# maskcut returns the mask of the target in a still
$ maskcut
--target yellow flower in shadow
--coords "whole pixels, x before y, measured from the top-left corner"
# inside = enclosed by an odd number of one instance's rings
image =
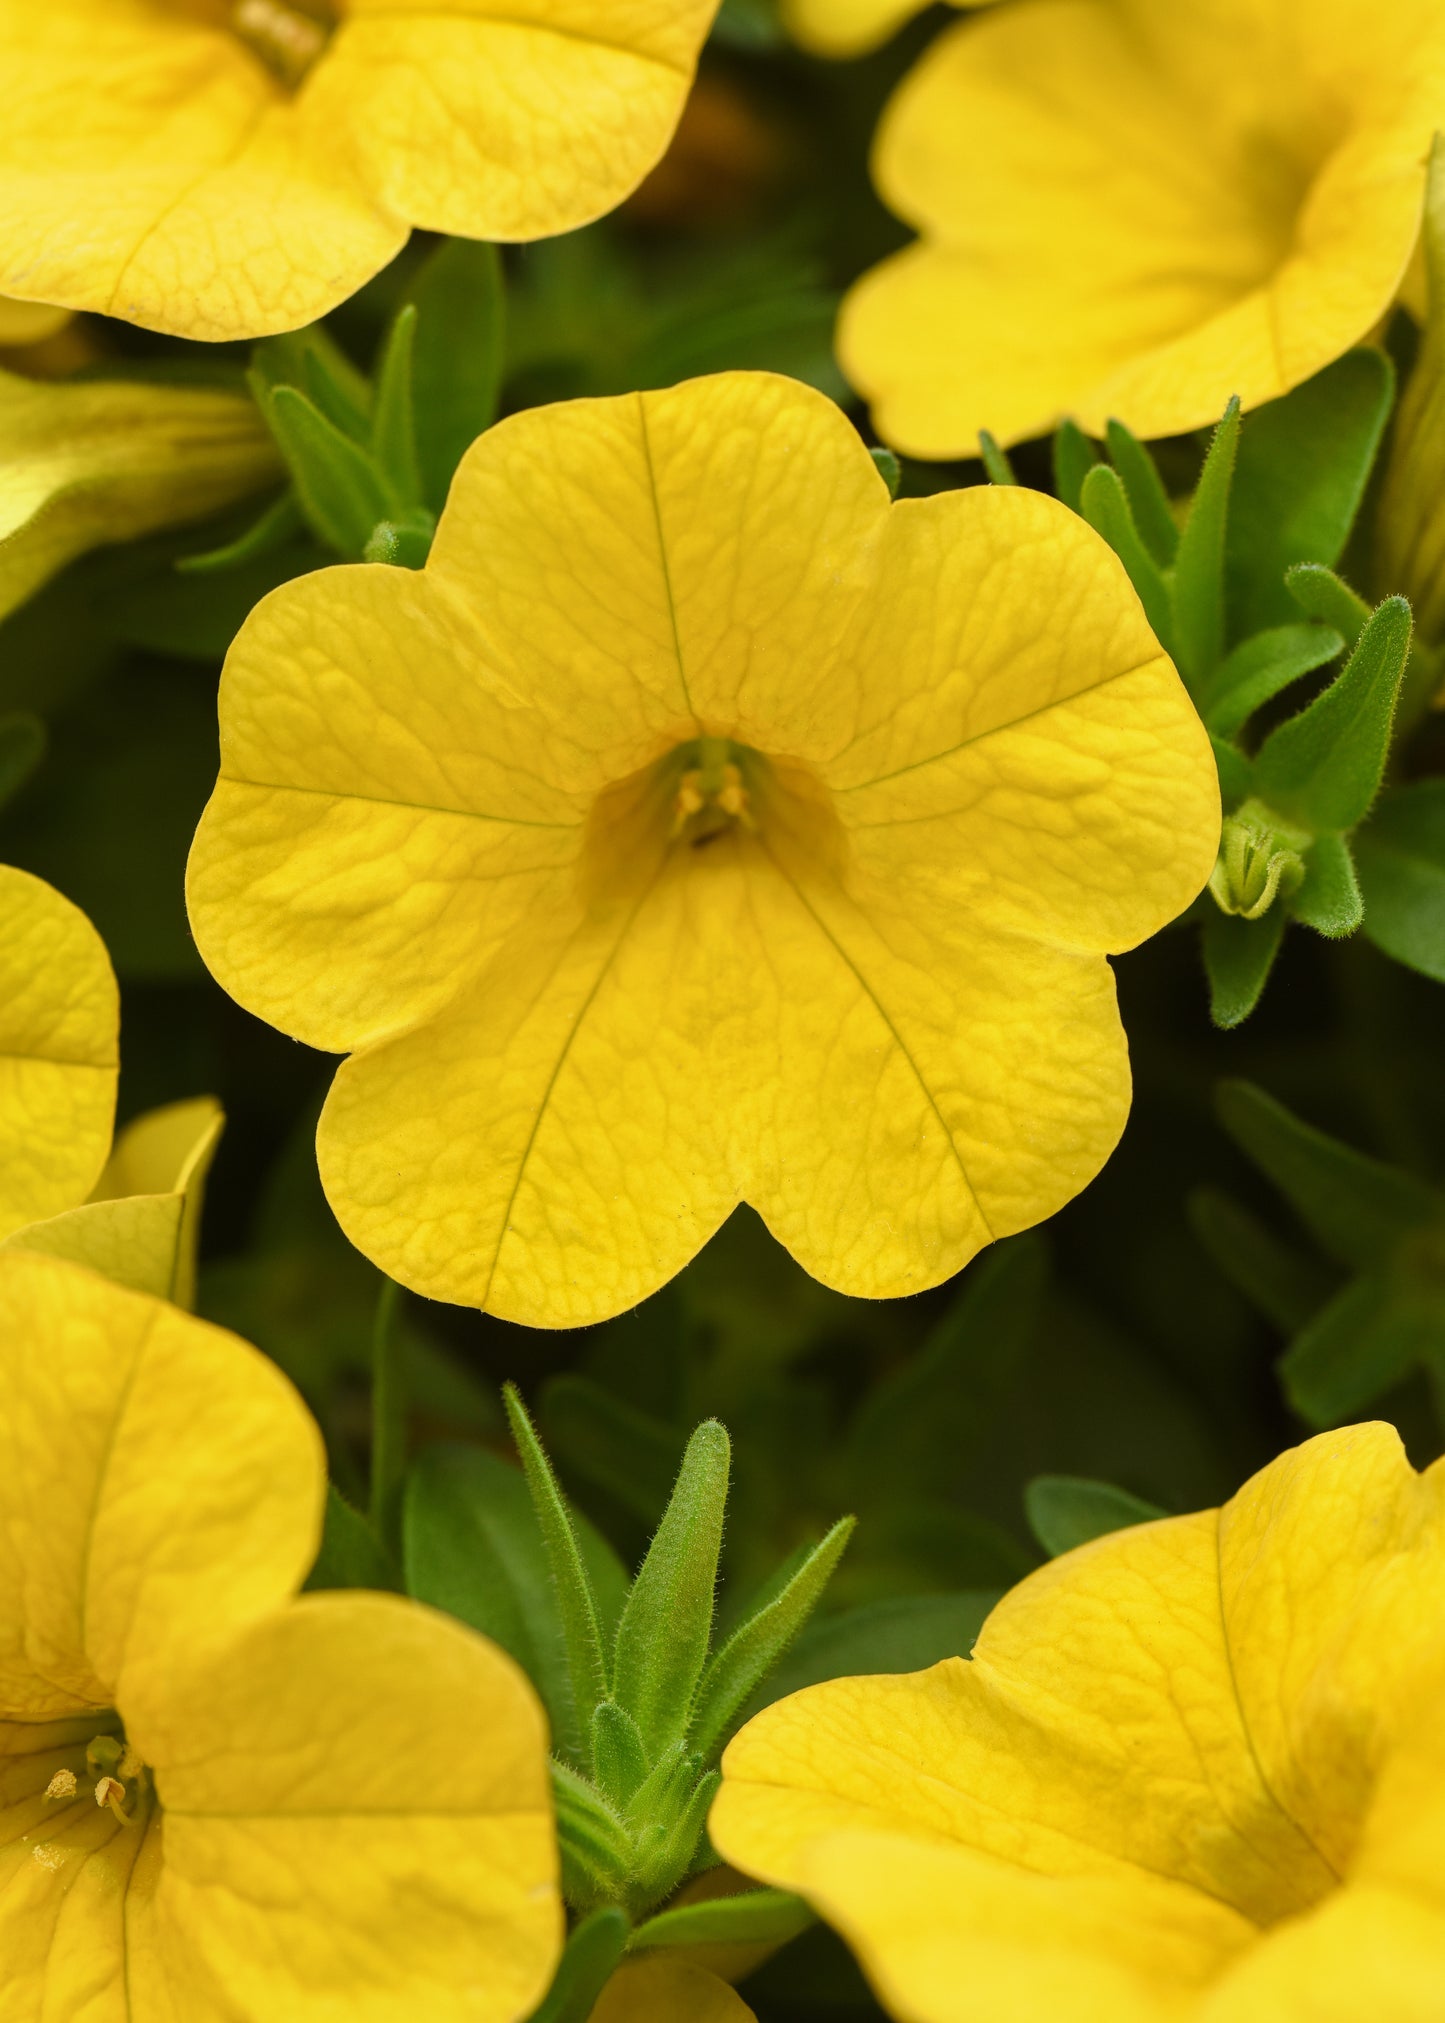
[[[812,1273],[854,1295],[907,1294],[949,1278],[988,1240],[1046,1217],[1093,1178],[1123,1129],[1131,1084],[1106,951],[1131,947],[1176,915],[1204,884],[1218,847],[1218,788],[1206,738],[1112,551],[1058,502],[1020,489],[980,488],[895,504],[847,418],[796,381],[728,373],[661,393],[530,410],[489,431],[463,460],[426,570],[332,568],[282,587],[256,608],[232,649],[222,683],[222,770],[188,868],[190,917],[204,960],[239,1002],[310,1045],[346,1054],[319,1126],[320,1169],[331,1204],[357,1247],[416,1290],[546,1327],[589,1323],[633,1305],[673,1275],[744,1200]]]
[[[40,343],[56,334],[70,319],[72,312],[41,303],[23,302],[0,296],[0,349],[19,349]]]
[[[334,308],[394,257],[414,227],[486,240],[528,240],[570,230],[615,208],[660,158],[676,124],[717,0],[515,0],[496,6],[472,0],[93,0],[0,0],[0,72],[6,79],[6,117],[0,133],[0,292],[95,311],[198,340],[235,339],[298,327]]]
[[[725,1981],[688,1961],[661,1954],[643,1956],[624,1964],[608,1983],[594,2009],[589,2023],[755,2023],[751,2009]]]
[[[528,1683],[503,1652],[460,1626],[400,1598],[351,1592],[293,1598],[319,1547],[326,1479],[321,1436],[284,1376],[240,1339],[57,1259],[6,1255],[0,1266],[0,1992],[7,2023],[121,2013],[139,2023],[326,2023],[342,2013],[360,2023],[510,2023],[529,2014],[551,1977],[561,1933],[544,1718]]]
[[[1040,434],[1067,415],[1098,435],[1112,416],[1149,438],[1211,425],[1235,394],[1247,410],[1298,386],[1372,331],[1399,294],[1417,242],[1431,135],[1445,124],[1445,14],[1435,0],[1324,0],[1311,7],[1265,0],[1019,0],[945,33],[904,82],[883,120],[875,147],[875,178],[886,201],[921,237],[863,279],[845,303],[839,356],[889,442],[922,457],[973,454],[982,428],[1005,444]]]
[[[730,1745],[709,1830],[726,1860],[805,1897],[849,1939],[890,2013],[911,2023],[960,2023],[984,2013],[1019,2023],[1308,2023],[1367,2016],[1375,2023],[1421,2023],[1445,2013],[1445,1744],[1438,1712],[1445,1678],[1445,1463],[1416,1475],[1392,1427],[1369,1424],[1324,1435],[1274,1461],[1223,1508],[1114,1533],[1057,1560],[1015,1589],[988,1618],[972,1655],[912,1676],[838,1680],[797,1695],[757,1716]]]

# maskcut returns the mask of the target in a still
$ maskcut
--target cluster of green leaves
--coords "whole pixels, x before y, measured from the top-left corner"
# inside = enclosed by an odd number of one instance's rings
[[[1440,678],[1433,656],[1415,646],[1407,601],[1390,595],[1373,610],[1338,571],[1359,518],[1393,406],[1396,374],[1385,352],[1365,347],[1348,354],[1308,383],[1244,419],[1233,402],[1209,445],[1191,497],[1172,500],[1154,455],[1119,423],[1110,423],[1102,450],[1067,422],[1054,439],[1057,493],[1107,540],[1125,565],[1158,638],[1174,660],[1211,736],[1225,809],[1221,848],[1208,896],[1197,908],[1216,1024],[1237,1027],[1258,1003],[1291,920],[1335,940],[1365,927],[1389,953],[1436,976],[1445,964],[1445,805],[1432,786],[1382,791],[1402,697],[1410,722]],[[1303,708],[1282,717],[1278,699],[1313,676],[1316,691]],[[989,443],[985,462],[994,481],[1013,481],[1008,464]]]

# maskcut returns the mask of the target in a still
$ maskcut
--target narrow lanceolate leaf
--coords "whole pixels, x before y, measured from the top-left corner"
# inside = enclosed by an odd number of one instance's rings
[[[1210,991],[1210,1008],[1212,1023],[1227,1031],[1244,1022],[1256,1008],[1281,945],[1285,926],[1284,909],[1276,904],[1260,918],[1250,920],[1218,913],[1205,922],[1202,944]]]
[[[1122,561],[1156,636],[1167,652],[1174,652],[1174,627],[1169,584],[1145,544],[1134,521],[1122,480],[1111,467],[1100,463],[1090,470],[1082,484],[1079,510],[1088,523],[1107,541]]]
[[[632,1935],[629,1948],[633,1953],[662,1947],[712,1945],[782,1945],[814,1924],[815,1916],[802,1899],[788,1892],[771,1889],[752,1889],[733,1895],[713,1898],[664,1911],[640,1924]]]
[[[1232,399],[1211,443],[1179,545],[1172,580],[1174,657],[1191,691],[1204,682],[1223,658],[1225,646],[1225,549],[1231,491],[1240,430],[1240,403]]]
[[[1361,1153],[1303,1122],[1262,1090],[1244,1081],[1228,1080],[1220,1083],[1216,1107],[1225,1130],[1285,1195],[1322,1247],[1341,1263],[1363,1269],[1381,1262],[1408,1231],[1436,1219],[1445,1205],[1435,1191],[1403,1171]]]
[[[704,1837],[708,1816],[721,1783],[721,1775],[715,1770],[700,1778],[685,1807],[678,1812],[671,1829],[654,1840],[643,1838],[640,1866],[641,1895],[656,1901],[667,1895],[696,1869],[715,1864],[706,1858]]]
[[[999,446],[992,434],[985,430],[979,432],[980,453],[989,481],[995,485],[1016,486],[1018,481],[1008,456]]]
[[[577,1925],[568,1940],[551,1987],[539,2008],[534,2011],[529,2023],[587,2023],[602,1992],[620,1962],[628,1942],[629,1924],[624,1911],[610,1906],[597,1910]]]
[[[688,1445],[672,1497],[624,1609],[617,1636],[613,1695],[633,1718],[651,1755],[686,1733],[695,1692],[705,1664],[710,1643],[730,1465],[730,1446],[725,1429],[714,1420],[699,1426]]]
[[[1435,779],[1387,790],[1354,840],[1365,907],[1364,932],[1373,943],[1394,959],[1445,983],[1445,780]]]
[[[646,1781],[649,1771],[648,1759],[641,1735],[631,1717],[613,1701],[605,1700],[596,1708],[593,1715],[591,1745],[594,1776],[598,1786],[610,1802],[621,1808],[626,1808]]]
[[[404,502],[415,507],[422,502],[422,483],[417,451],[417,435],[413,391],[414,355],[418,313],[414,305],[407,305],[398,313],[391,326],[378,376],[371,435],[372,452],[393,489]]]
[[[465,451],[495,420],[499,406],[506,347],[506,292],[500,253],[495,245],[449,238],[428,258],[409,291],[418,316],[414,354],[413,388],[418,448],[425,502],[439,513],[445,503],[453,475]]]
[[[1438,1352],[1445,1339],[1445,1304],[1434,1287],[1428,1289],[1387,1271],[1365,1272],[1339,1292],[1296,1336],[1277,1368],[1291,1405],[1310,1424],[1321,1428],[1358,1417],[1405,1376],[1425,1355]]]
[[[1106,436],[1107,449],[1125,487],[1136,526],[1157,563],[1165,570],[1173,565],[1179,544],[1179,532],[1159,470],[1147,448],[1119,421],[1109,421]]]
[[[1329,1296],[1335,1280],[1327,1268],[1280,1240],[1255,1214],[1216,1189],[1202,1188],[1190,1197],[1187,1207],[1191,1228],[1222,1274],[1284,1334],[1295,1333]]]
[[[1257,791],[1270,805],[1315,831],[1347,832],[1363,819],[1378,792],[1387,757],[1397,697],[1409,658],[1412,626],[1409,604],[1399,597],[1387,599],[1371,616],[1344,671],[1310,706],[1274,730],[1255,757]]]
[[[1315,623],[1285,625],[1253,635],[1235,647],[1200,691],[1197,702],[1208,730],[1220,737],[1229,739],[1266,703],[1294,682],[1328,664],[1346,646],[1343,636],[1332,627]]]
[[[1327,938],[1341,938],[1356,932],[1363,920],[1363,902],[1349,843],[1342,835],[1321,835],[1306,853],[1304,881],[1288,902],[1291,916]]]
[[[624,1876],[631,1858],[632,1840],[621,1819],[586,1778],[554,1760],[550,1767],[559,1838],[565,1847],[574,1849],[585,1866],[599,1875]]]
[[[894,452],[884,446],[876,446],[871,449],[870,454],[887,488],[891,499],[897,498],[902,483],[902,468],[900,460]]]
[[[1370,606],[1330,568],[1313,564],[1299,564],[1286,571],[1286,585],[1294,602],[1307,616],[1330,626],[1340,633],[1348,646],[1354,646],[1371,615]]]
[[[707,1761],[718,1751],[744,1706],[810,1617],[842,1555],[856,1524],[851,1516],[838,1522],[803,1562],[785,1588],[740,1627],[709,1662],[698,1691],[696,1712],[689,1733],[690,1748]]]
[[[608,1694],[608,1679],[595,1600],[572,1521],[553,1473],[515,1386],[507,1385],[503,1393],[506,1410],[541,1529],[557,1594],[568,1672],[579,1731],[589,1752],[592,1712]]]
[[[1028,1483],[1024,1500],[1029,1525],[1044,1550],[1054,1557],[1112,1532],[1163,1517],[1166,1513],[1154,1505],[1108,1483],[1075,1477],[1041,1476]]]
[[[1059,427],[1054,437],[1052,455],[1055,488],[1061,501],[1076,513],[1080,512],[1082,487],[1089,472],[1099,461],[1098,453],[1093,443],[1073,421],[1065,420]]]
[[[291,386],[278,386],[264,399],[263,410],[289,469],[302,511],[315,533],[340,555],[359,560],[375,525],[401,511],[404,503],[387,487],[370,456],[330,421],[306,396]]]

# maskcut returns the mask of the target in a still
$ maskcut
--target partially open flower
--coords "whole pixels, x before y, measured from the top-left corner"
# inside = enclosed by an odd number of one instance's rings
[[[6,81],[6,115],[0,131],[0,292],[96,311],[196,339],[235,339],[303,326],[343,301],[398,253],[413,227],[490,240],[528,240],[573,229],[617,206],[660,157],[675,125],[717,0],[661,0],[620,8],[615,0],[526,0],[500,9],[467,0],[158,0],[0,0],[0,73]]]
[[[1295,388],[1368,334],[1396,300],[1417,242],[1430,139],[1445,122],[1445,13],[1435,0],[1323,0],[1308,8],[1265,0],[1017,0],[942,35],[899,90],[877,136],[874,173],[887,203],[921,233],[918,242],[862,279],[844,307],[839,356],[888,440],[921,457],[973,454],[982,428],[1006,443],[1040,434],[1067,415],[1098,435],[1113,416],[1146,438],[1212,425],[1233,395],[1248,409]]]
[[[328,1196],[353,1242],[412,1288],[544,1326],[588,1323],[631,1306],[675,1273],[744,1199],[813,1274],[856,1295],[901,1295],[948,1279],[988,1240],[1046,1217],[1095,1175],[1123,1128],[1131,1085],[1106,951],[1132,946],[1180,912],[1207,879],[1219,842],[1218,784],[1206,737],[1112,550],[1058,502],[1020,489],[980,488],[895,504],[850,423],[822,396],[771,375],[728,374],[660,393],[530,410],[492,429],[463,461],[426,570],[335,568],[285,585],[256,608],[231,651],[222,686],[222,775],[191,853],[190,914],[203,958],[241,1003],[311,1045],[347,1053],[323,1115],[318,1152]]]
[[[909,2023],[960,2023],[982,2015],[1058,2023],[1424,2023],[1445,2013],[1445,1730],[1445,1463],[1416,1475],[1392,1427],[1371,1424],[1324,1435],[1269,1464],[1223,1508],[1103,1536],[1029,1577],[988,1618],[972,1655],[912,1676],[834,1680],[762,1713],[731,1743],[709,1828],[717,1848],[739,1868],[805,1895],[853,1944],[889,2012]]]

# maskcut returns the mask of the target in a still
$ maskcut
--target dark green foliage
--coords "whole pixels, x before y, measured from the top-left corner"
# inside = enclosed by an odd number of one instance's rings
[[[1366,933],[1388,955],[1439,982],[1445,982],[1445,782],[1431,780],[1387,790],[1354,840],[1358,871],[1365,902]]]
[[[1025,1491],[1025,1506],[1031,1530],[1051,1558],[1115,1531],[1161,1517],[1165,1514],[1156,1506],[1106,1483],[1063,1476],[1044,1476],[1033,1479]]]

